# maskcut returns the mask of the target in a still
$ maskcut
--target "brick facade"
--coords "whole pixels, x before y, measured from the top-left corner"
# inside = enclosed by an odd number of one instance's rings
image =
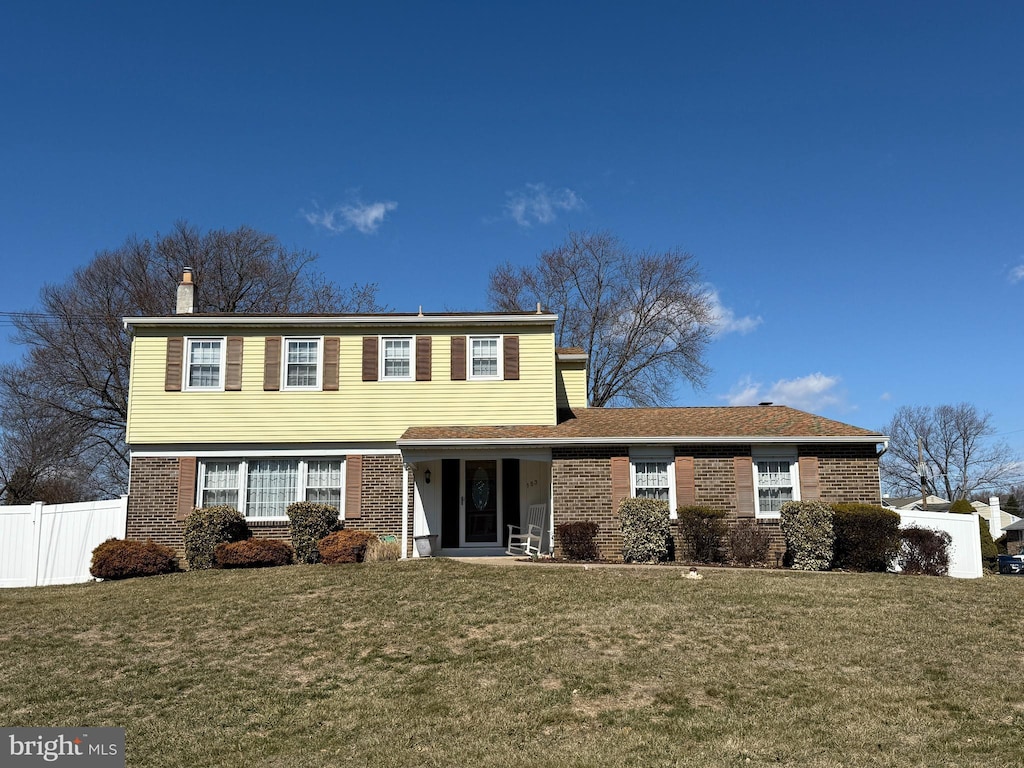
[[[621,559],[622,543],[619,518],[612,508],[610,465],[613,456],[627,456],[629,452],[625,446],[587,446],[583,447],[553,447],[552,452],[552,483],[556,524],[579,520],[596,522],[599,526],[597,545],[604,559]],[[798,457],[818,457],[820,498],[827,502],[849,502],[880,503],[878,459],[874,445],[870,444],[797,445]],[[674,455],[694,457],[695,504],[726,510],[730,527],[738,524],[735,458],[752,456],[751,445],[725,445],[717,446],[682,445],[674,447]],[[786,546],[777,520],[754,520],[755,524],[769,531],[771,558],[780,559]],[[676,552],[684,552],[684,546],[673,523],[673,543]],[[559,551],[556,535],[556,556]]]
[[[176,519],[179,475],[179,459],[175,457],[132,457],[131,481],[127,518],[127,539],[150,539],[173,548],[184,563],[183,522]],[[366,530],[379,535],[392,535],[400,537],[402,528],[402,458],[395,454],[364,456],[361,489],[361,517],[346,522],[346,529]],[[287,522],[249,520],[249,527],[255,538],[290,540],[290,529]],[[408,531],[412,531],[413,503],[412,475],[410,472],[409,513]],[[413,550],[410,537],[409,554]]]

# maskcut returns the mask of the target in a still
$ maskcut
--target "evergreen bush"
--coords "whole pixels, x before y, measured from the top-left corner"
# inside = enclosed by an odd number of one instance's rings
[[[792,568],[798,570],[827,570],[832,560],[833,553],[834,533],[832,521],[832,509],[824,502],[814,500],[810,501],[790,501],[782,505],[780,516],[780,526],[788,548],[792,556]]]
[[[728,530],[725,511],[707,506],[683,506],[678,509],[678,525],[680,534],[686,545],[689,557],[694,561],[704,563],[719,562],[724,559],[723,544]]]
[[[90,569],[90,573],[95,579],[114,580],[171,573],[178,570],[175,550],[151,541],[121,540],[112,538],[100,544],[93,551]]]
[[[280,566],[290,564],[294,556],[294,551],[291,545],[286,542],[278,540],[249,538],[245,540],[218,544],[215,549],[215,568],[254,568]]]
[[[767,562],[770,546],[770,538],[767,530],[753,520],[745,519],[739,521],[729,534],[730,553],[733,561],[740,565],[748,566]]]
[[[627,498],[620,503],[619,512],[623,537],[623,556],[626,562],[658,562],[666,559],[669,551],[670,531],[670,516],[668,502],[659,500],[643,498]]]
[[[849,503],[832,504],[834,539],[832,568],[857,571],[886,572],[898,555],[900,547],[900,515],[896,512],[876,505]]]
[[[555,529],[562,556],[567,560],[590,561],[599,559],[599,552],[595,541],[599,528],[598,524],[590,521],[572,521],[557,525]]]
[[[251,532],[242,514],[233,507],[225,504],[194,509],[186,519],[184,529],[184,539],[185,553],[189,568],[194,570],[213,568],[215,548],[219,543],[240,541],[251,537]]]
[[[290,523],[292,544],[295,551],[296,562],[312,564],[319,561],[318,542],[329,534],[340,529],[343,525],[339,520],[339,512],[335,506],[314,502],[303,501],[290,504],[286,510]]]

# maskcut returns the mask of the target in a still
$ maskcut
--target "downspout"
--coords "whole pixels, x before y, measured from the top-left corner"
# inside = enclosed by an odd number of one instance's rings
[[[409,466],[403,461],[402,512],[402,532],[401,536],[402,546],[401,559],[407,559],[408,539],[408,521],[409,505],[408,501],[409,489]]]
[[[887,452],[888,448],[888,440],[882,443],[882,449],[876,453],[876,458],[880,461],[882,456]],[[881,474],[879,471],[879,499],[884,498],[882,494],[881,478]]]

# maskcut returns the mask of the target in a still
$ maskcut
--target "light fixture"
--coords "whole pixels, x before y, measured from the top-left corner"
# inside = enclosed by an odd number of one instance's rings
[[[424,474],[425,482],[426,484],[430,484],[431,480],[431,473],[430,469],[426,469]]]

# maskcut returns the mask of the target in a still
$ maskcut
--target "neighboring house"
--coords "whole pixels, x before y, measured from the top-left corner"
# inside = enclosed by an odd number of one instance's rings
[[[1024,554],[1024,519],[1019,519],[1002,529],[1006,533],[1007,539],[1006,543],[1007,549],[1007,553],[1011,555]]]
[[[554,524],[591,519],[600,525],[598,543],[605,558],[621,556],[618,501],[632,495],[666,499],[670,505],[704,504],[727,510],[731,521],[749,519],[767,527],[779,545],[778,510],[787,498],[880,503],[878,457],[885,435],[781,406],[587,409],[586,356],[580,349],[555,349],[555,315],[542,312],[348,315],[203,315],[191,313],[191,281],[179,287],[178,315],[125,319],[133,338],[127,440],[132,450],[128,537],[149,538],[183,550],[182,522],[194,505],[231,504],[244,512],[256,536],[288,538],[287,505],[304,498],[336,505],[346,526],[399,537],[408,556],[415,536],[437,534],[444,554],[502,552],[509,524],[521,524],[530,505],[546,504],[545,548],[549,548]]]
[[[993,540],[1000,538],[1008,526],[1022,519],[1000,508],[1000,499],[996,496],[991,496],[987,505],[978,501],[970,502],[974,508],[988,523]]]
[[[922,504],[922,500],[920,495],[912,497],[899,497],[893,498],[886,496],[882,498],[881,502],[882,506],[896,510],[911,511],[921,511],[948,512],[952,503],[935,495],[929,495],[925,497],[925,503]]]

